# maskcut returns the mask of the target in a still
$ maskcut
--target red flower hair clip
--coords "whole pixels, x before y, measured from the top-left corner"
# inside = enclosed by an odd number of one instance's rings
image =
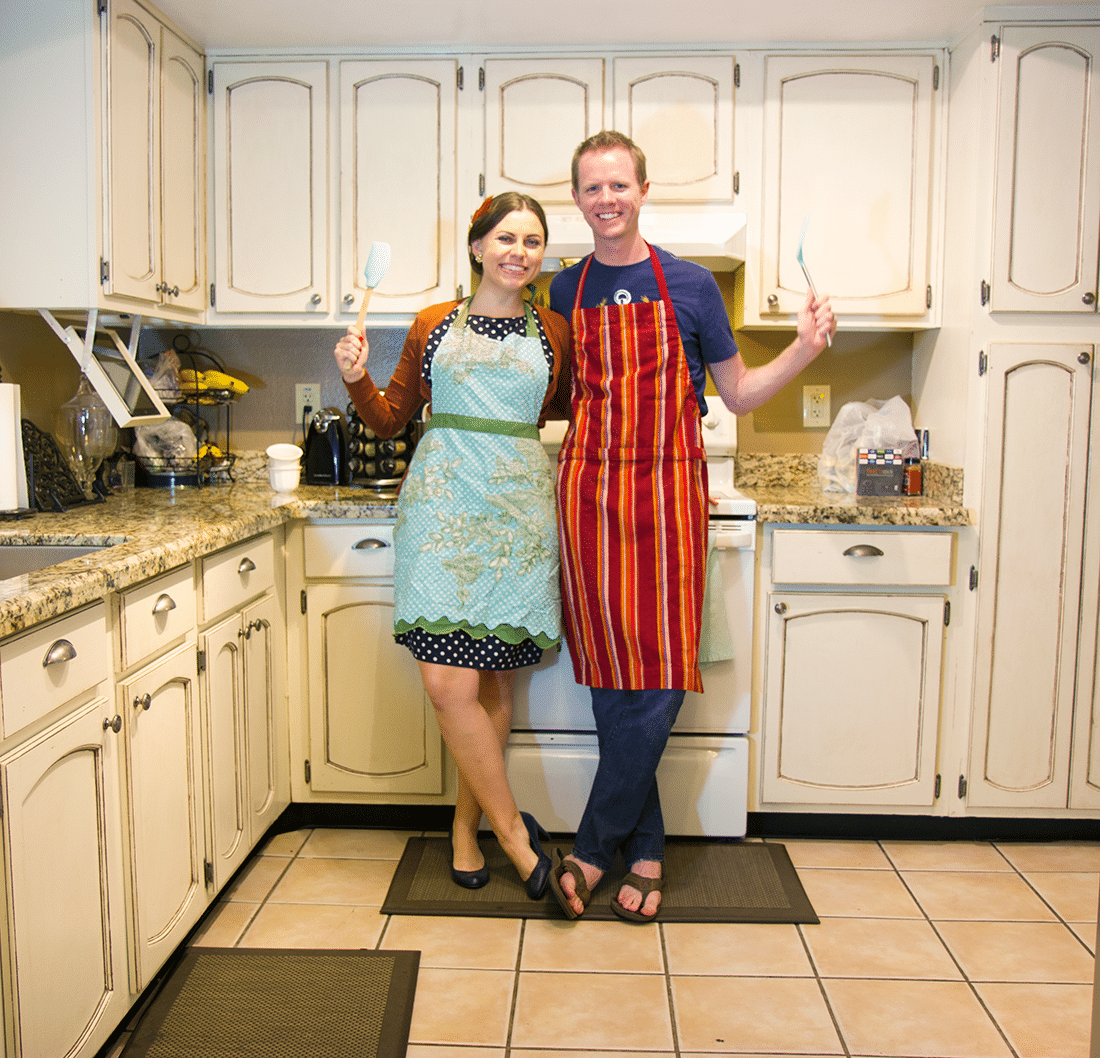
[[[485,198],[483,202],[474,213],[471,218],[471,225],[477,221],[487,213],[491,207],[494,196],[490,195]]]

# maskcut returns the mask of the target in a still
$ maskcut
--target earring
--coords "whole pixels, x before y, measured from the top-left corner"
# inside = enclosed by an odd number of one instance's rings
[[[475,261],[480,264],[483,260],[483,255],[479,253],[475,255]]]

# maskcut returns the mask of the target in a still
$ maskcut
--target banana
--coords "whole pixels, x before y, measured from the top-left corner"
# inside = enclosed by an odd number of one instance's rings
[[[205,371],[203,376],[208,388],[219,389],[227,389],[237,394],[243,394],[248,392],[249,386],[240,380],[221,371]]]

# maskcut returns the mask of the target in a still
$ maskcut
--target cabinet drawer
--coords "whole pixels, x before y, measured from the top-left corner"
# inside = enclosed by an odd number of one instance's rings
[[[122,594],[120,613],[122,635],[123,667],[127,669],[194,628],[196,614],[195,595],[191,566],[185,566]]]
[[[917,585],[942,586],[951,584],[953,533],[786,530],[775,530],[773,540],[772,579],[774,583],[796,584],[893,585]]]
[[[338,526],[306,526],[304,535],[305,577],[379,577],[392,578],[394,565],[393,524]]]
[[[203,617],[207,621],[221,613],[237,608],[247,600],[273,587],[275,558],[274,543],[271,534],[264,534],[202,559],[202,585]]]
[[[108,677],[111,652],[108,644],[104,604],[101,603],[31,630],[0,645],[0,693],[2,700],[3,736],[8,736],[77,697]]]

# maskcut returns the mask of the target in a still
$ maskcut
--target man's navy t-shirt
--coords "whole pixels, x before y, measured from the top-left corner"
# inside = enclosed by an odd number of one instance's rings
[[[722,297],[714,277],[707,269],[655,247],[664,275],[702,414],[706,414],[704,391],[706,383],[706,364],[729,360],[738,353]],[[658,300],[661,296],[650,260],[627,266],[607,266],[593,259],[585,282],[581,308],[591,308],[614,303],[631,303]],[[585,262],[583,260],[553,276],[550,289],[550,307],[570,320],[577,288]]]

